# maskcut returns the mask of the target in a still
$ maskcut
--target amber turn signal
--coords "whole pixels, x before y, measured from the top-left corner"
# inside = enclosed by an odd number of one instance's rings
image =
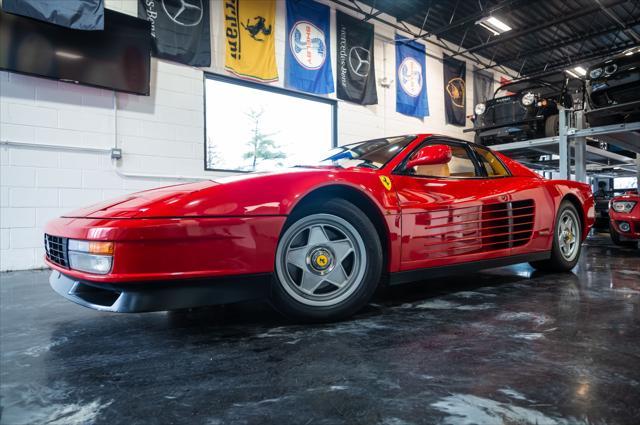
[[[89,247],[88,252],[92,254],[112,255],[114,250],[114,246],[113,242],[96,242],[94,241],[89,243]]]

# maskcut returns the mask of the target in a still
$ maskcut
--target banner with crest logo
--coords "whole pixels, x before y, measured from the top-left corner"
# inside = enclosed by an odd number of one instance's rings
[[[153,55],[159,58],[166,59],[193,66],[204,67],[210,66],[211,60],[210,21],[210,2],[206,0],[138,0],[138,16],[149,21],[151,25]]]
[[[396,111],[402,114],[415,117],[422,118],[429,115],[428,101],[426,85],[426,77],[425,72],[426,66],[426,49],[424,45],[396,34],[395,42],[396,46]]]
[[[376,87],[374,50],[374,28],[372,24],[339,11],[336,11],[337,46],[336,50],[337,74],[337,98],[365,105],[378,104]]]
[[[330,57],[329,41],[330,29],[330,10],[328,6],[317,3],[311,0],[287,0],[287,44],[285,62],[286,75],[285,82],[288,87],[315,94],[327,94],[334,91],[334,87]]]
[[[225,53],[225,69],[231,73],[241,78],[262,82],[273,82],[278,80],[278,74],[275,55],[275,33],[276,5],[275,0],[225,0],[220,2],[223,9],[223,17],[225,29],[226,44]]]
[[[458,126],[465,126],[466,122],[466,63],[446,56],[443,59],[445,109],[446,123]]]

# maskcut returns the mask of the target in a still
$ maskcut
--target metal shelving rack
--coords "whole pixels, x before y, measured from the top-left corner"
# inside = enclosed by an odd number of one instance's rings
[[[576,180],[586,182],[588,173],[594,173],[608,169],[615,169],[626,175],[637,175],[640,182],[640,122],[627,123],[585,128],[584,112],[566,109],[560,111],[559,128],[559,136],[541,138],[495,145],[490,147],[494,150],[505,152],[529,166],[544,171],[558,171],[561,179],[568,179],[573,174]],[[587,144],[587,138],[612,145],[637,154],[635,159]],[[549,160],[540,162],[531,162],[531,157],[548,155]],[[551,159],[553,155],[559,155],[558,161]]]

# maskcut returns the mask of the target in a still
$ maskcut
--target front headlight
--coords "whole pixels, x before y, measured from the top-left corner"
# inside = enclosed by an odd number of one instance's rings
[[[589,74],[590,79],[597,79],[601,77],[603,73],[603,69],[601,68],[596,68],[592,70],[591,70]]]
[[[531,106],[535,101],[535,96],[534,94],[529,92],[529,93],[524,94],[521,100],[522,104],[525,106]]]
[[[71,269],[97,274],[106,274],[110,272],[112,267],[114,246],[113,242],[91,241],[69,239],[68,244],[68,251],[69,265]]]
[[[486,105],[484,103],[480,103],[476,105],[474,110],[476,114],[477,115],[483,115],[486,109]]]
[[[627,213],[631,212],[636,204],[636,202],[632,201],[613,201],[611,205],[614,211],[621,213]]]

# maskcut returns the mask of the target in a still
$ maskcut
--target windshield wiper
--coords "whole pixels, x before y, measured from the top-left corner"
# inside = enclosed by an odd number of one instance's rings
[[[377,169],[379,168],[370,163],[368,163],[364,162],[359,164],[355,167],[360,167],[373,169]]]

